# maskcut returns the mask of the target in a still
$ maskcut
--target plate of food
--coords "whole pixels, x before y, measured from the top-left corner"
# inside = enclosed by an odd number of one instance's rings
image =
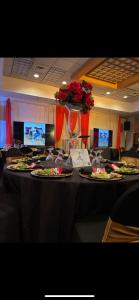
[[[10,162],[13,163],[17,164],[21,162],[21,163],[24,162],[25,163],[26,162],[30,162],[33,160],[31,158],[25,157],[21,157],[23,158],[14,159]]]
[[[31,158],[34,160],[45,160],[46,159],[46,155],[42,154],[34,156]]]
[[[62,168],[46,168],[42,169],[37,169],[32,171],[31,174],[33,176],[47,178],[59,178],[68,177],[72,175],[73,174],[72,170],[71,172],[64,173],[64,169],[63,171]]]
[[[17,171],[25,171],[23,172],[28,171],[32,171],[33,169],[32,165],[29,165],[23,162],[20,163],[9,165],[7,167],[8,170]]]
[[[117,168],[114,172],[121,174],[128,175],[132,175],[139,174],[139,169],[132,168],[130,167],[131,168],[125,167],[119,167],[121,168]]]
[[[86,175],[81,173],[79,173],[80,176],[91,180],[104,181],[115,181],[120,180],[124,178],[123,175],[112,172],[110,173],[105,172],[101,173],[95,173],[91,172],[93,173],[87,175],[86,173]]]
[[[134,163],[130,163],[123,160],[122,159],[119,163],[119,165],[126,167],[133,168],[137,167],[136,166]]]

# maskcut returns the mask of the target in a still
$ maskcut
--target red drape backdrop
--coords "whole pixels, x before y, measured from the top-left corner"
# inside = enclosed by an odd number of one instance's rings
[[[70,114],[70,119],[71,123],[70,121],[70,126],[71,132],[74,132],[75,126],[76,128],[77,116],[77,112],[76,111],[72,111],[70,112],[71,116]],[[69,112],[67,108],[65,106],[65,114],[67,123],[68,125],[68,118]]]
[[[11,105],[9,97],[6,102],[6,144],[8,145],[12,145],[12,131],[11,116]]]
[[[89,119],[90,111],[85,112],[87,113],[81,113],[81,135],[88,135],[89,125]],[[82,141],[85,145],[86,148],[88,140],[89,139],[84,139],[86,138],[82,139]]]
[[[57,105],[56,108],[56,142],[58,142],[60,140],[62,132],[64,120],[64,114],[65,108],[63,106]]]
[[[118,124],[117,137],[117,149],[119,150],[120,149],[121,137],[121,118],[119,115]]]

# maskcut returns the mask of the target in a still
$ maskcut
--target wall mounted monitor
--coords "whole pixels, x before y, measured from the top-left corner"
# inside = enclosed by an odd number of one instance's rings
[[[22,122],[14,121],[13,124],[13,136],[14,140],[20,140],[22,144],[23,144],[26,146],[54,146],[55,144],[55,128],[53,124],[49,124],[32,122]]]
[[[94,148],[101,148],[112,147],[112,138],[113,134],[112,130],[98,128],[94,128],[93,135],[93,144]]]
[[[24,145],[37,146],[45,146],[45,140],[44,136],[45,132],[45,124],[43,123],[24,122]]]

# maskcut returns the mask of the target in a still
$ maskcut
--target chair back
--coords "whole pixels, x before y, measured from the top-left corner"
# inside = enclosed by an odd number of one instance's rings
[[[20,150],[23,155],[25,155],[33,152],[31,148],[29,147],[22,147]]]
[[[111,160],[111,149],[109,148],[107,148],[103,150],[101,154],[104,159],[108,159]]]
[[[22,154],[20,150],[20,149],[15,148],[11,148],[7,151],[6,156],[7,157],[15,157],[23,155]]]
[[[107,224],[105,230],[102,242],[139,242],[139,185],[137,184],[136,184],[122,195],[116,203],[111,214]]]

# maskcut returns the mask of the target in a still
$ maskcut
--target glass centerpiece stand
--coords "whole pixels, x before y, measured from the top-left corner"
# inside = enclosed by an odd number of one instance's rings
[[[66,163],[68,165],[72,165],[72,160],[70,154],[70,150],[73,149],[78,149],[79,147],[79,140],[78,138],[80,133],[81,127],[81,113],[82,105],[78,104],[67,103],[66,105],[65,105],[68,111],[68,119],[67,126],[69,137],[69,141],[68,145],[69,151],[69,156]],[[72,113],[73,113],[76,112],[77,114],[77,120],[76,127],[76,131],[72,132],[71,127],[72,117]]]
[[[97,168],[104,167],[103,163],[101,162],[102,158],[103,158],[101,154],[103,150],[95,150],[93,151],[92,166],[95,167],[99,167]]]

